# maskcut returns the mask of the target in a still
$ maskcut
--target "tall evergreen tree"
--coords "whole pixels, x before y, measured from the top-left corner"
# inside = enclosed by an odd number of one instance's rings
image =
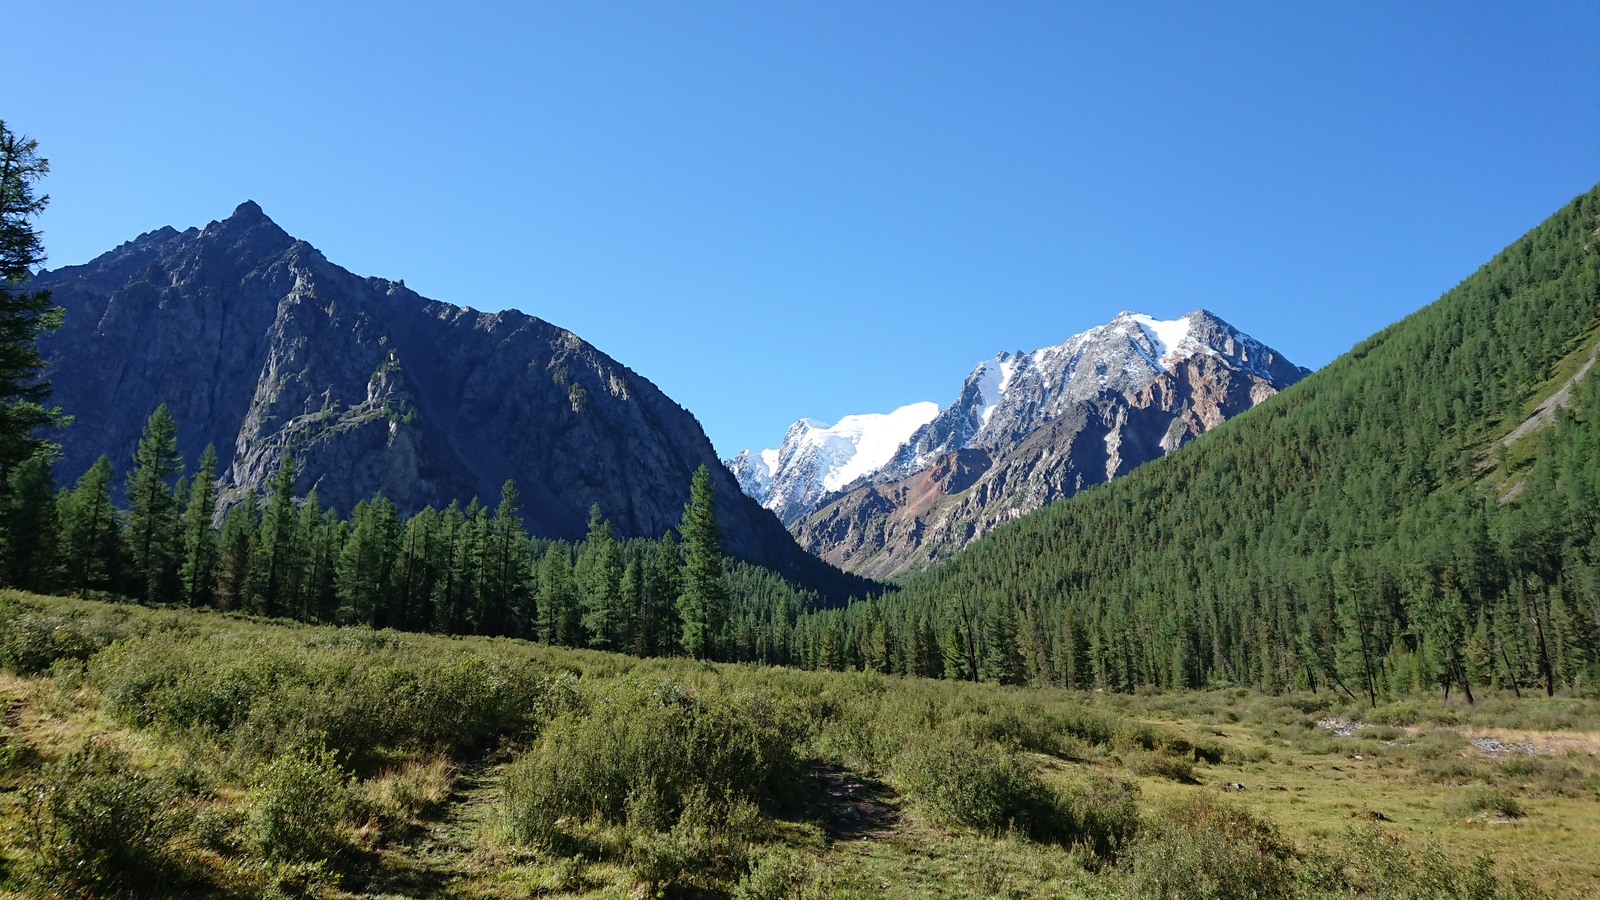
[[[715,514],[713,492],[709,470],[703,464],[695,471],[691,485],[690,499],[678,530],[683,542],[682,586],[678,603],[684,652],[702,660],[718,658],[728,623],[729,601],[722,546],[722,533]]]
[[[224,611],[240,610],[248,603],[252,581],[251,566],[258,540],[257,529],[258,510],[255,494],[249,493],[241,501],[230,507],[224,516],[218,540],[219,548],[216,583],[214,588],[217,606]]]
[[[58,566],[59,520],[52,470],[56,455],[52,449],[47,448],[38,452],[10,471],[0,498],[0,550],[3,554],[5,584],[37,592],[49,591],[55,584]]]
[[[163,403],[149,416],[133,458],[134,465],[127,476],[125,494],[129,507],[127,546],[129,552],[135,593],[146,601],[164,598],[176,592],[179,557],[179,499],[175,495],[171,481],[182,471],[183,463],[177,451],[177,429],[168,407]]]
[[[208,444],[203,452],[189,490],[182,522],[182,559],[179,574],[183,592],[188,602],[194,605],[207,605],[212,602],[217,562],[217,539],[212,526],[217,496],[215,480],[217,460],[214,445]]]
[[[25,286],[44,259],[41,236],[31,222],[48,204],[48,195],[35,195],[35,186],[49,171],[48,161],[37,156],[37,142],[13,132],[0,119],[0,491],[8,486],[10,471],[47,447],[39,432],[42,427],[58,425],[64,421],[59,409],[46,407],[50,384],[41,378],[45,363],[36,346],[39,333],[57,328],[62,322],[62,310],[52,305],[50,291],[28,291]]]
[[[546,550],[538,565],[537,580],[538,640],[554,645],[571,645],[576,643],[579,626],[576,594],[573,582],[572,564],[567,546],[552,543]]]
[[[622,573],[621,553],[614,537],[611,524],[605,520],[597,504],[591,507],[588,534],[574,571],[583,608],[582,624],[589,646],[605,650],[615,650],[621,648],[626,615],[620,588]]]
[[[279,616],[287,611],[291,574],[299,567],[298,518],[292,495],[295,473],[295,463],[292,455],[285,454],[270,483],[267,507],[262,513],[256,557],[251,564],[255,582],[252,587],[253,607],[265,616]]]
[[[399,526],[397,512],[392,502],[380,495],[371,501],[358,502],[353,512],[350,534],[341,552],[336,569],[336,577],[341,606],[340,618],[345,622],[365,624],[375,628],[389,627],[392,616],[392,576],[399,549]]]
[[[522,635],[529,626],[529,561],[528,539],[519,515],[518,492],[514,482],[508,479],[502,486],[501,500],[493,518],[486,548],[485,587],[480,597],[480,608],[477,618],[483,633],[506,635]]]
[[[63,492],[58,501],[62,538],[61,555],[62,583],[81,594],[88,589],[108,590],[120,574],[120,526],[111,495],[112,471],[109,459],[102,455],[78,481],[72,490]]]

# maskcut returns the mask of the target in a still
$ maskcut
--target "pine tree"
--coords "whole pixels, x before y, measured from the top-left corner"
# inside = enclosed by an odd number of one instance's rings
[[[537,637],[540,641],[553,645],[572,645],[576,643],[578,626],[577,604],[570,553],[564,544],[550,544],[540,561],[537,576],[537,606],[539,617]]]
[[[591,507],[588,534],[575,570],[583,610],[582,625],[587,635],[587,645],[604,651],[618,649],[621,641],[624,615],[620,584],[622,573],[620,554],[610,523],[602,517],[598,504]]]
[[[127,477],[125,495],[129,506],[127,544],[136,594],[143,600],[150,601],[175,593],[178,572],[180,528],[178,501],[170,481],[182,471],[183,463],[177,451],[177,429],[168,407],[163,403],[149,417],[133,458],[134,465]]]
[[[183,593],[191,605],[207,605],[212,602],[218,551],[216,536],[212,527],[217,495],[215,477],[217,461],[215,447],[209,443],[203,452],[193,480],[190,485],[182,522],[182,560],[179,573]]]
[[[285,454],[270,483],[267,507],[262,514],[256,556],[252,566],[255,582],[253,586],[254,606],[261,614],[268,616],[284,615],[290,598],[289,584],[293,579],[291,573],[299,567],[298,518],[292,495],[295,473],[295,463],[291,454]]]
[[[241,610],[249,600],[251,581],[251,564],[259,539],[256,531],[258,515],[256,499],[252,492],[228,509],[224,516],[218,540],[219,554],[214,592],[218,608],[225,611]]]
[[[477,616],[481,633],[504,635],[524,635],[529,625],[529,563],[528,538],[520,520],[517,489],[513,481],[507,480],[502,487],[501,501],[492,521],[486,549],[485,586],[480,597],[480,608]]]
[[[80,478],[72,490],[62,492],[58,501],[62,538],[61,553],[62,583],[81,594],[88,589],[107,590],[119,576],[120,528],[111,494],[112,471],[109,459],[102,455]]]
[[[628,611],[626,618],[629,626],[622,637],[626,650],[636,656],[644,657],[651,653],[650,635],[651,627],[649,615],[646,576],[642,554],[632,552],[624,569],[619,588],[622,606]]]
[[[392,616],[392,578],[398,553],[399,533],[398,515],[393,503],[380,495],[371,500],[358,502],[352,516],[350,535],[341,552],[336,568],[336,578],[341,607],[340,619],[346,622],[364,624],[377,628],[389,627]]]
[[[3,550],[5,583],[29,591],[46,592],[54,586],[58,569],[59,519],[52,470],[56,454],[50,449],[37,452],[11,471],[0,497],[0,546]]]
[[[35,196],[34,187],[49,171],[48,161],[37,156],[37,142],[14,133],[0,119],[0,491],[8,485],[11,471],[48,446],[39,433],[40,429],[65,423],[59,409],[45,407],[51,385],[41,378],[45,363],[36,346],[39,334],[61,326],[62,311],[52,305],[50,291],[30,291],[23,289],[44,259],[41,237],[31,224],[48,202],[48,196]]]
[[[722,533],[716,518],[709,469],[703,465],[695,471],[691,485],[690,499],[678,530],[683,542],[682,586],[678,603],[684,651],[695,659],[718,659],[728,623],[729,600],[722,548]]]
[[[648,601],[650,608],[649,620],[651,624],[651,655],[669,655],[679,651],[682,627],[678,611],[682,585],[682,561],[678,543],[670,529],[652,549],[648,561]]]
[[[300,514],[300,545],[303,549],[305,573],[300,590],[301,616],[307,620],[325,622],[334,620],[337,614],[338,601],[335,578],[335,570],[347,530],[346,524],[338,518],[335,510],[321,508],[314,488],[308,493]]]

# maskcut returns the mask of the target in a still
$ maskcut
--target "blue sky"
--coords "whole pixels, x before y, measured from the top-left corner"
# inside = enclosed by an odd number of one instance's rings
[[[152,227],[201,225],[254,198],[281,225],[356,273],[401,279],[427,296],[489,310],[515,307],[567,327],[652,380],[699,417],[721,453],[775,444],[789,422],[952,399],[970,365],[999,351],[1051,345],[1126,308],[1166,317],[1204,306],[1304,365],[1319,367],[1373,331],[1428,303],[1600,176],[1600,3],[1528,4],[606,3],[526,4],[8,4],[8,49],[0,58],[0,118],[38,140],[53,166],[43,226],[52,266],[82,262]]]

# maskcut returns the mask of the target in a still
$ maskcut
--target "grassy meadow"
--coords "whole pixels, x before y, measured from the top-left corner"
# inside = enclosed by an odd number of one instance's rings
[[[1600,700],[1491,693],[1470,706],[1432,694],[1370,708],[1331,693],[1272,696],[1241,689],[1114,694],[623,656],[501,639],[445,637],[256,620],[226,614],[0,592],[0,738],[0,848],[5,889],[19,896],[102,897],[1012,897],[1590,897],[1600,892]]]

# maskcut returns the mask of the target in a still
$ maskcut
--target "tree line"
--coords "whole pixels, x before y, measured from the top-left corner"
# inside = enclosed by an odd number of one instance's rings
[[[320,504],[314,490],[301,499],[294,496],[295,462],[286,455],[261,499],[248,492],[213,522],[219,506],[216,451],[208,446],[191,474],[177,451],[177,425],[164,404],[149,417],[124,480],[119,504],[111,461],[102,455],[70,488],[54,489],[51,448],[35,453],[9,474],[0,515],[7,584],[38,592],[110,593],[148,602],[177,603],[308,621],[455,634],[499,635],[646,655],[679,654],[714,660],[729,655],[731,595],[708,469],[695,472],[682,523],[659,540],[619,540],[597,506],[591,509],[587,538],[575,543],[532,538],[521,523],[517,486],[507,480],[493,509],[476,500],[404,516],[382,495],[358,503],[347,518]],[[790,589],[801,605],[816,603]]]
[[[818,610],[796,623],[802,665],[1117,690],[1248,684],[1267,691],[1330,690],[1369,703],[1423,689],[1472,697],[1474,689],[1594,691],[1600,682],[1600,376],[1591,372],[1547,428],[1510,442],[1511,431],[1593,356],[1600,332],[1600,188],[1588,192],[1508,248],[1435,303],[1383,331],[1309,378],[1160,461],[997,529],[947,563],[907,578],[900,592],[843,610]]]

